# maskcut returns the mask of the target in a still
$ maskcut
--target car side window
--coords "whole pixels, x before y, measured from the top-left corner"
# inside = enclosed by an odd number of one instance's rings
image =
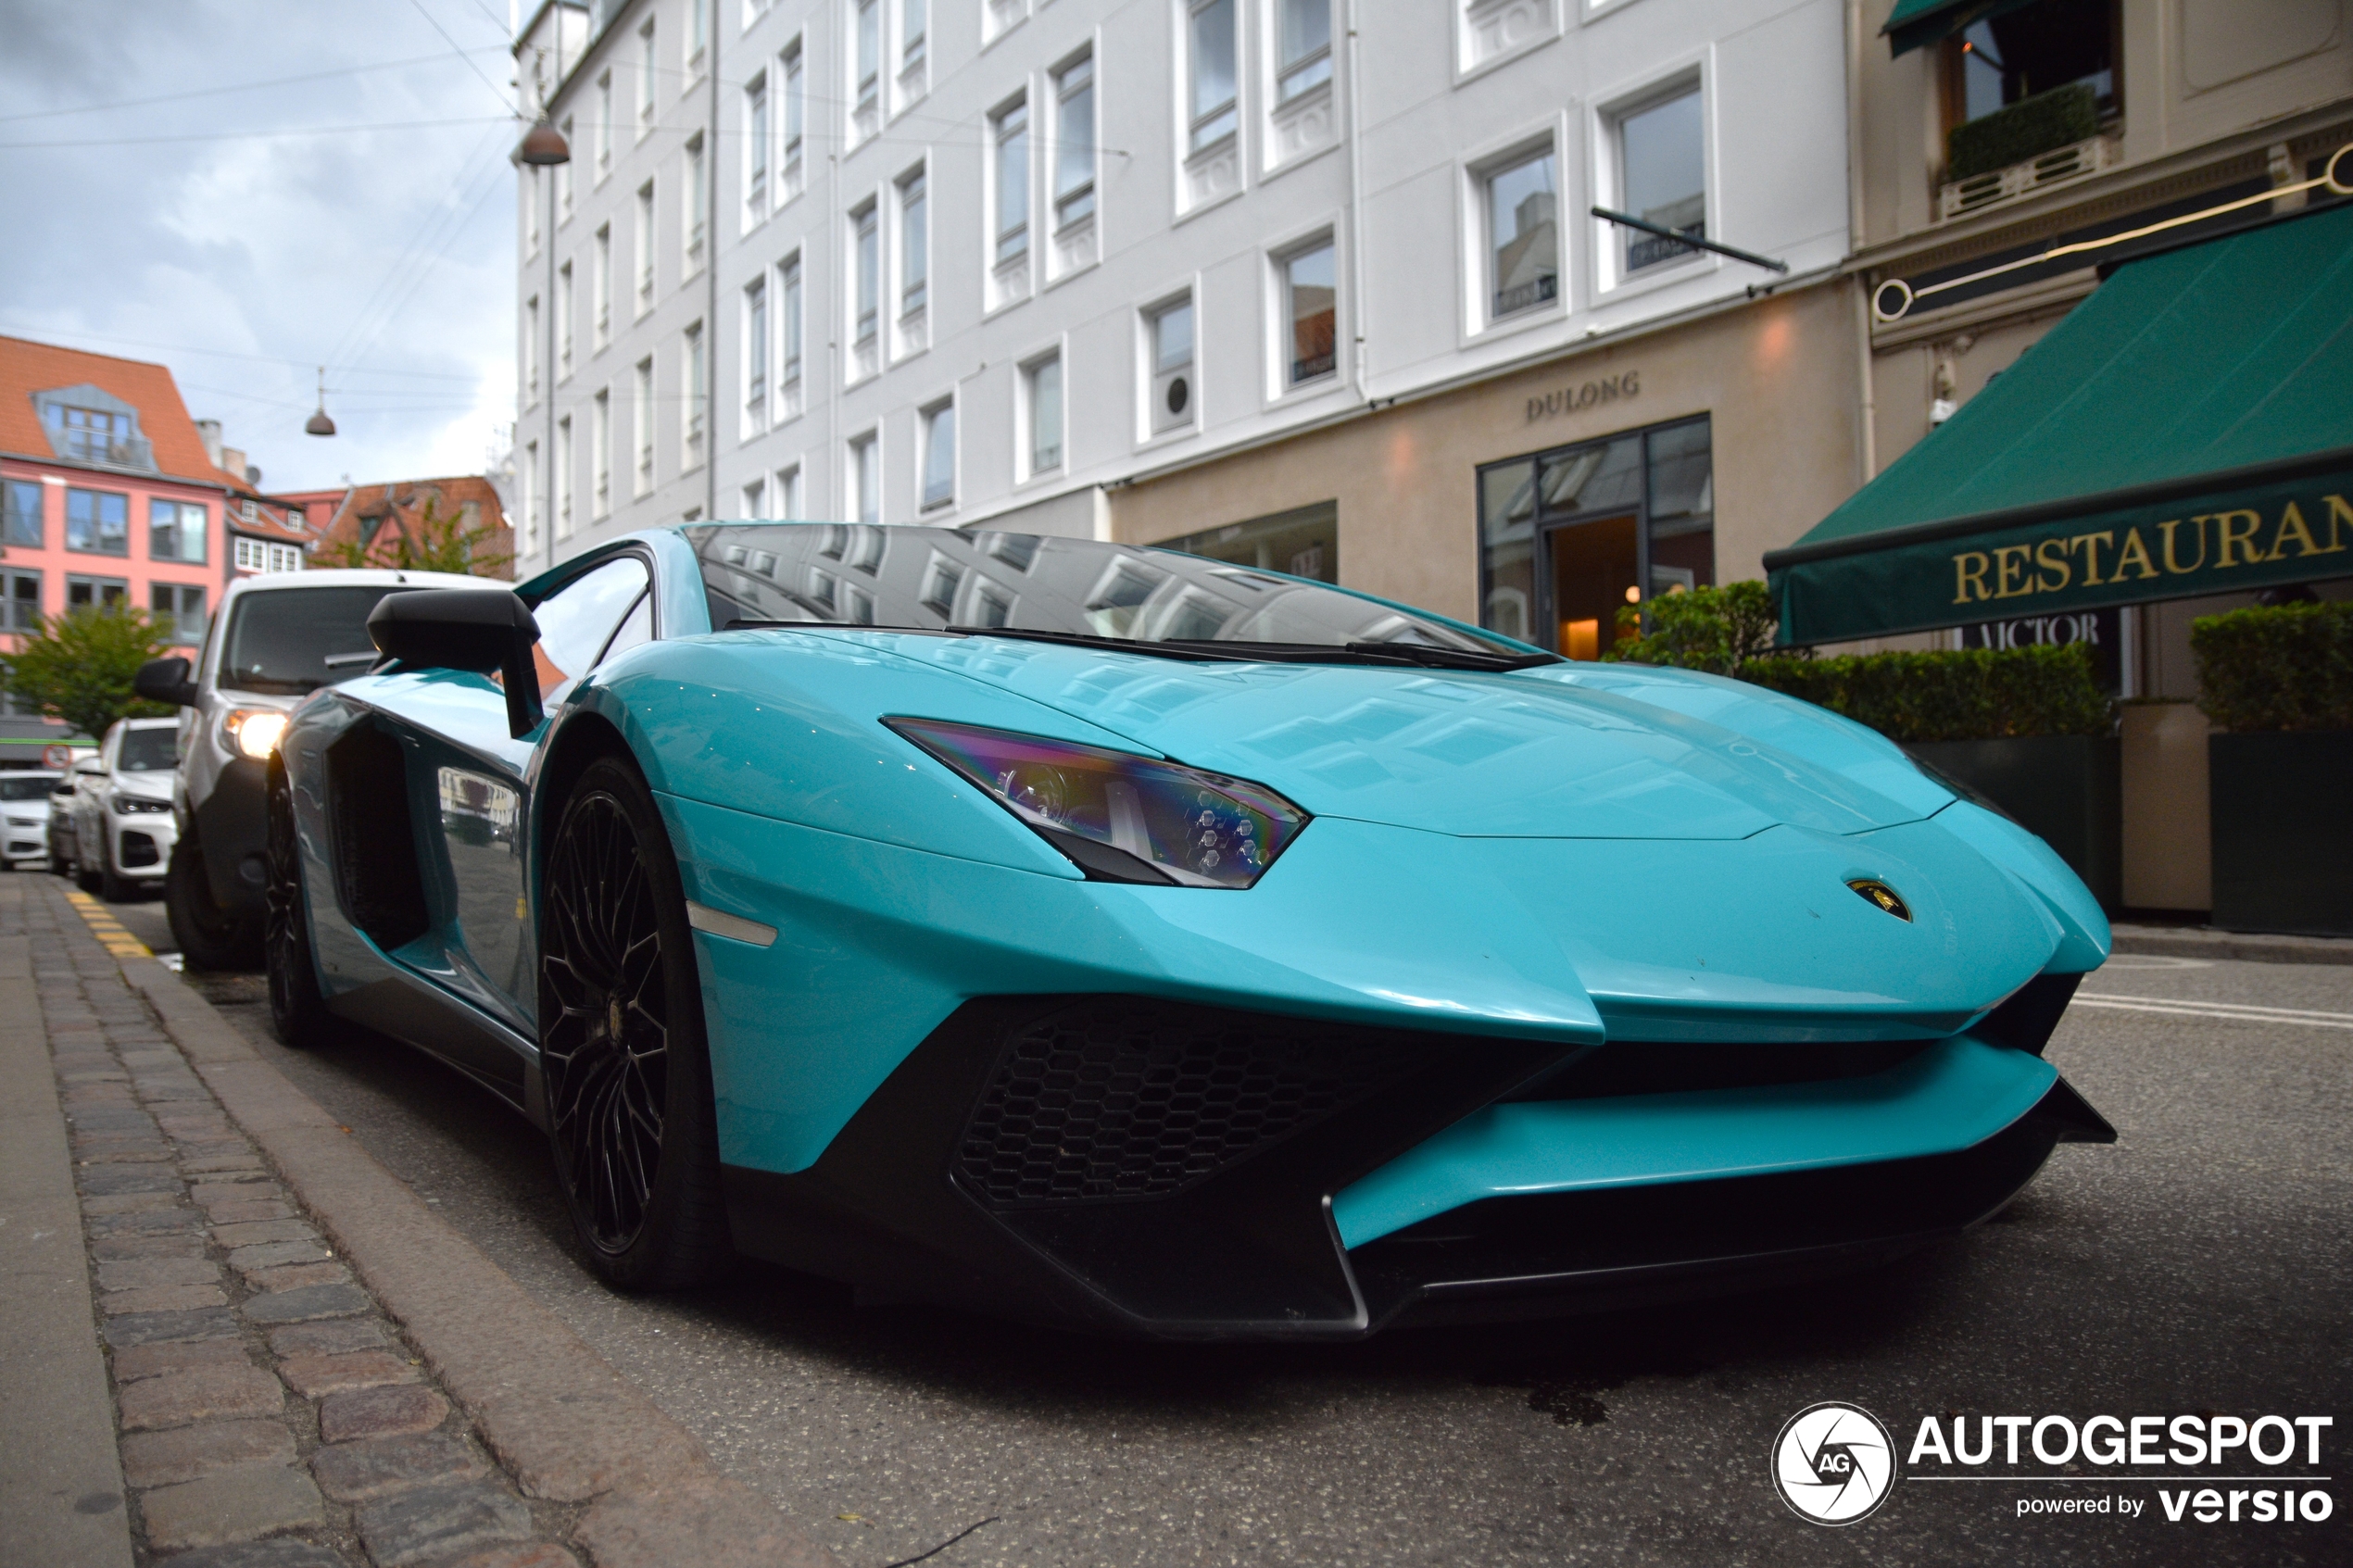
[[[535,651],[543,703],[551,707],[560,701],[577,679],[594,666],[634,606],[645,599],[650,577],[645,562],[633,555],[614,558],[563,585],[534,607],[534,616],[542,634]]]
[[[651,597],[649,593],[639,597],[597,661],[600,665],[630,648],[652,639],[652,609]]]

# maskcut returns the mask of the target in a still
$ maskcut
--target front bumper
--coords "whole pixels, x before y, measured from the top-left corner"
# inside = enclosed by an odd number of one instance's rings
[[[267,814],[265,762],[240,756],[226,762],[216,776],[211,791],[193,811],[193,825],[214,900],[222,909],[242,915],[258,914],[263,908],[266,884]]]
[[[1363,1028],[1124,996],[989,998],[966,1003],[906,1060],[812,1167],[795,1174],[727,1169],[731,1226],[744,1250],[852,1283],[872,1298],[974,1306],[1086,1329],[1178,1339],[1356,1338],[1393,1323],[1545,1314],[1763,1284],[1887,1259],[1983,1220],[2026,1185],[2057,1142],[2114,1135],[2034,1050],[1980,1039],[1758,1047],[1562,1044]]]
[[[50,853],[48,822],[44,817],[25,823],[11,819],[0,823],[0,851],[10,861],[46,859]]]
[[[113,869],[125,879],[145,880],[163,878],[177,835],[174,814],[168,808],[163,810],[120,813],[109,809],[103,814]]]

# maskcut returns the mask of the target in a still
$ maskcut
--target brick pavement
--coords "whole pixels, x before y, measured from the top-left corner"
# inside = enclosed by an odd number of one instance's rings
[[[525,1497],[375,1298],[353,1277],[251,1141],[229,1118],[115,961],[126,935],[102,914],[86,923],[42,880],[12,876],[0,883],[0,936],[24,936],[71,1142],[100,1338],[107,1350],[137,1562],[182,1568],[564,1568],[580,1561],[570,1549],[584,1505]]]

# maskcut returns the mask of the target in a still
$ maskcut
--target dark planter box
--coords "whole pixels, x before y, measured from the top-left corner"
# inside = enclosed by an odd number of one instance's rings
[[[1941,773],[1982,796],[2042,839],[2076,872],[2105,910],[2114,913],[2121,905],[2120,742],[2113,737],[2062,735],[1909,744],[1905,749]]]
[[[2213,893],[2212,924],[2231,932],[2353,936],[2353,815],[2347,811],[2347,785],[2353,785],[2353,731],[2216,734],[2208,737]]]

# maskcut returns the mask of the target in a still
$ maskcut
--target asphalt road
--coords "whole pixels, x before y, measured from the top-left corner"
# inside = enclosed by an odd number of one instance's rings
[[[2353,1486],[2334,1466],[2353,1437],[2353,968],[2125,958],[2092,979],[2048,1054],[2122,1135],[2115,1148],[2063,1146],[2025,1197],[1969,1237],[1877,1273],[1801,1290],[1548,1324],[1399,1334],[1340,1348],[1175,1348],[1089,1342],[929,1311],[854,1308],[837,1288],[766,1269],[696,1295],[623,1299],[595,1284],[574,1256],[539,1139],[519,1117],[422,1057],[364,1033],[314,1054],[284,1051],[271,1039],[256,978],[201,981],[288,1075],[344,1120],[373,1153],[700,1437],[719,1461],[807,1523],[853,1568],[880,1568],[990,1520],[927,1562],[941,1568],[991,1564],[2322,1563],[2353,1562]],[[2334,1415],[2318,1468],[2336,1510],[2324,1524],[2169,1523],[2151,1483],[2114,1483],[2095,1468],[2020,1466],[2043,1480],[1932,1485],[1916,1465],[1876,1515],[1843,1530],[1801,1522],[1775,1496],[1767,1456],[1788,1417],[1827,1399],[1864,1405],[1908,1445],[1926,1415]],[[2144,1512],[2020,1516],[2031,1498],[2140,1500]],[[130,929],[168,948],[159,903],[117,908]],[[2246,1007],[2338,1014],[2305,1022]]]

